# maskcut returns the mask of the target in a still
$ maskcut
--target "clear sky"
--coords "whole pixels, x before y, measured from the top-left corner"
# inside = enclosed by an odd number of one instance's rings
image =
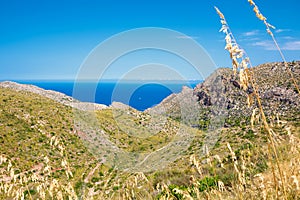
[[[274,48],[269,36],[265,32],[265,27],[255,16],[247,0],[114,0],[9,0],[0,0],[0,80],[37,79],[74,79],[82,63],[87,56],[97,45],[115,34],[132,29],[146,27],[155,27],[171,29],[182,33],[194,39],[203,47],[213,60],[217,67],[232,67],[227,53],[224,49],[224,35],[218,32],[220,28],[219,18],[214,10],[214,6],[218,7],[224,14],[238,42],[248,53],[253,64],[256,65],[266,62],[281,61],[279,54]],[[288,0],[284,1],[274,0],[256,0],[255,2],[271,24],[276,26],[275,35],[288,61],[300,60],[300,11],[300,0]],[[170,56],[165,53],[154,53],[150,51],[143,53],[150,57],[164,57],[168,60]],[[146,64],[152,60],[143,60],[143,56],[138,53],[133,57],[128,57],[134,60],[142,59],[138,64]],[[119,72],[116,68],[107,74],[106,78],[117,78]],[[122,59],[114,64],[121,66],[130,65],[130,59],[126,58],[126,63],[121,63]],[[199,77],[191,75],[186,76],[191,79]],[[176,59],[168,65],[175,65]],[[192,73],[187,70],[179,73]],[[185,66],[178,61],[177,65]],[[178,38],[179,41],[186,38]]]

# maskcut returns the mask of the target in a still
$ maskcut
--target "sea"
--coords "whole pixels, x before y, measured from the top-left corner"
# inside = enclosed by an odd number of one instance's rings
[[[48,90],[52,90],[60,92],[84,102],[93,102],[110,106],[114,101],[121,102],[134,108],[140,111],[143,111],[158,104],[165,98],[173,93],[179,93],[184,85],[193,89],[197,84],[203,82],[200,80],[178,81],[123,81],[121,82],[112,80],[108,80],[97,82],[87,82],[83,81],[79,82],[69,81],[44,81],[17,81],[15,82],[26,84],[31,84],[42,88]]]

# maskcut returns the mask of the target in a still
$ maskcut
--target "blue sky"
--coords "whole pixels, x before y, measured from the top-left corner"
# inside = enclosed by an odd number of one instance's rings
[[[44,1],[38,0],[13,0],[7,1],[1,0],[0,5],[0,80],[16,80],[21,79],[26,80],[49,79],[75,79],[82,63],[92,50],[100,43],[114,35],[131,29],[147,27],[155,27],[171,29],[182,33],[192,38],[200,44],[210,56],[217,67],[232,67],[228,54],[224,49],[224,35],[218,32],[220,28],[219,19],[214,10],[213,6],[217,6],[224,14],[238,42],[247,52],[254,66],[265,62],[281,61],[279,54],[274,48],[270,37],[266,34],[264,25],[256,18],[247,0],[192,0],[188,1],[178,0],[153,0],[149,1],[133,0],[59,0]],[[300,4],[299,0],[274,1],[256,0],[255,2],[271,24],[276,26],[275,35],[288,61],[300,60],[300,27],[299,23],[300,15],[299,8]],[[200,78],[193,75],[190,69],[177,59],[173,59],[165,53],[145,51],[146,59],[140,53],[128,58],[115,63],[116,67],[106,74],[105,78],[117,78],[123,75],[118,68],[127,65],[129,71],[131,65],[130,60],[139,60],[138,64],[146,64],[154,60],[172,66],[177,69],[184,68],[185,70],[178,72],[190,79]],[[185,40],[184,36],[177,40]]]

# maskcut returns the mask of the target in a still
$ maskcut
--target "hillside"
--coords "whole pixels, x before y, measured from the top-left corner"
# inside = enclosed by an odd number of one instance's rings
[[[1,154],[0,175],[0,199],[23,194],[25,198],[29,198],[29,191],[34,198],[38,197],[38,186],[43,183],[46,199],[49,197],[51,188],[54,194],[61,190],[64,195],[79,195],[86,196],[90,191],[86,188],[90,186],[97,195],[96,190],[106,191],[101,185],[110,180],[112,175],[115,181],[107,186],[113,191],[116,183],[126,181],[126,177],[137,171],[151,171],[161,167],[157,161],[161,161],[160,153],[174,156],[165,158],[165,162],[169,163],[175,160],[181,155],[186,154],[187,145],[183,137],[187,134],[199,134],[198,131],[181,125],[173,120],[141,113],[129,107],[129,112],[122,107],[118,106],[92,111],[73,108],[68,104],[73,102],[70,100],[67,104],[61,100],[57,101],[60,97],[67,98],[62,94],[30,86],[22,85],[10,82],[0,83],[0,132]],[[14,186],[10,189],[14,191],[7,196],[3,189],[10,184]],[[73,193],[64,189],[69,183],[73,186]],[[125,167],[130,168],[129,172],[122,174]],[[52,185],[57,182],[60,186],[56,188]],[[24,177],[28,181],[27,185],[23,181]],[[120,157],[114,158],[115,152]],[[77,104],[86,105],[75,100]],[[120,149],[125,151],[113,152]],[[66,99],[72,100],[70,96]],[[164,148],[168,144],[169,148]],[[139,162],[139,166],[134,165]],[[150,169],[145,170],[145,166]],[[180,144],[184,144],[182,148]]]
[[[249,124],[251,116],[255,107],[257,107],[255,101],[251,107],[247,107],[247,94],[253,93],[252,88],[248,88],[248,91],[243,91],[240,86],[237,76],[234,76],[232,70],[228,68],[219,68],[202,83],[200,83],[195,89],[184,88],[182,92],[178,94],[172,94],[156,106],[147,110],[146,112],[157,112],[178,120],[179,119],[190,125],[199,126],[200,129],[212,129],[222,127],[227,127],[244,124]],[[255,77],[266,115],[272,118],[277,115],[289,121],[299,121],[300,113],[300,97],[297,93],[283,63],[267,63],[251,69]],[[296,80],[300,83],[300,62],[289,63]],[[183,113],[187,113],[185,118],[181,119]]]
[[[260,198],[264,191],[270,199],[275,198],[280,180],[273,153],[269,151],[268,136],[263,128],[258,114],[251,117],[255,108],[255,101],[251,107],[247,106],[246,92],[251,93],[251,88],[245,92],[240,89],[238,79],[232,75],[232,69],[219,69],[194,89],[184,88],[181,93],[171,95],[156,107],[141,112],[120,103],[115,103],[109,107],[98,105],[99,109],[91,110],[88,103],[83,103],[54,91],[46,91],[40,88],[8,82],[0,83],[0,199],[23,199],[51,199],[186,199],[190,198],[199,199],[251,199]],[[285,174],[286,191],[291,199],[299,199],[299,186],[296,181],[300,179],[300,146],[299,95],[294,90],[289,77],[285,72],[282,63],[267,63],[253,69],[269,122],[274,134],[280,165]],[[290,63],[298,83],[300,79],[300,62]],[[272,172],[279,179],[272,183]],[[283,192],[277,195],[282,196]]]
[[[72,107],[81,110],[100,110],[106,108],[107,108],[107,106],[102,104],[91,103],[87,102],[82,102],[78,101],[78,100],[59,92],[51,90],[45,90],[36,86],[32,85],[21,84],[14,82],[9,81],[5,81],[0,83],[0,87],[4,88],[8,88],[12,89],[16,91],[24,91],[32,93],[51,99],[64,105]]]

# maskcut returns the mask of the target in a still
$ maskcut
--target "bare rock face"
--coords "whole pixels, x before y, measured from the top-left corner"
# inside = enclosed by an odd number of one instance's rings
[[[85,102],[81,102],[71,97],[59,92],[51,90],[45,90],[36,86],[33,85],[21,84],[14,82],[9,81],[5,81],[0,83],[0,87],[14,89],[12,90],[20,91],[24,91],[34,93],[54,100],[64,105],[72,107],[81,110],[101,110],[107,108],[107,106],[102,104],[91,103]]]
[[[182,115],[180,106],[184,105],[185,109],[191,112],[188,116],[190,117],[189,122],[194,126],[205,129],[214,129],[223,126],[225,127],[237,125],[241,123],[249,123],[249,119],[253,111],[258,106],[251,86],[245,91],[241,89],[238,77],[233,75],[233,71],[228,68],[219,68],[202,83],[198,84],[193,90],[184,88],[180,94],[172,94],[155,107],[146,110],[146,112],[152,112],[156,110],[164,110],[164,114],[174,119],[179,119]],[[291,120],[300,118],[300,94],[298,94],[291,80],[291,76],[283,63],[267,63],[251,69],[258,88],[259,93],[265,113],[268,117],[279,116],[288,120]],[[300,85],[300,62],[293,62],[288,64],[298,85]],[[247,100],[249,94],[254,100],[252,106],[248,107]],[[197,105],[194,104],[196,100]]]

